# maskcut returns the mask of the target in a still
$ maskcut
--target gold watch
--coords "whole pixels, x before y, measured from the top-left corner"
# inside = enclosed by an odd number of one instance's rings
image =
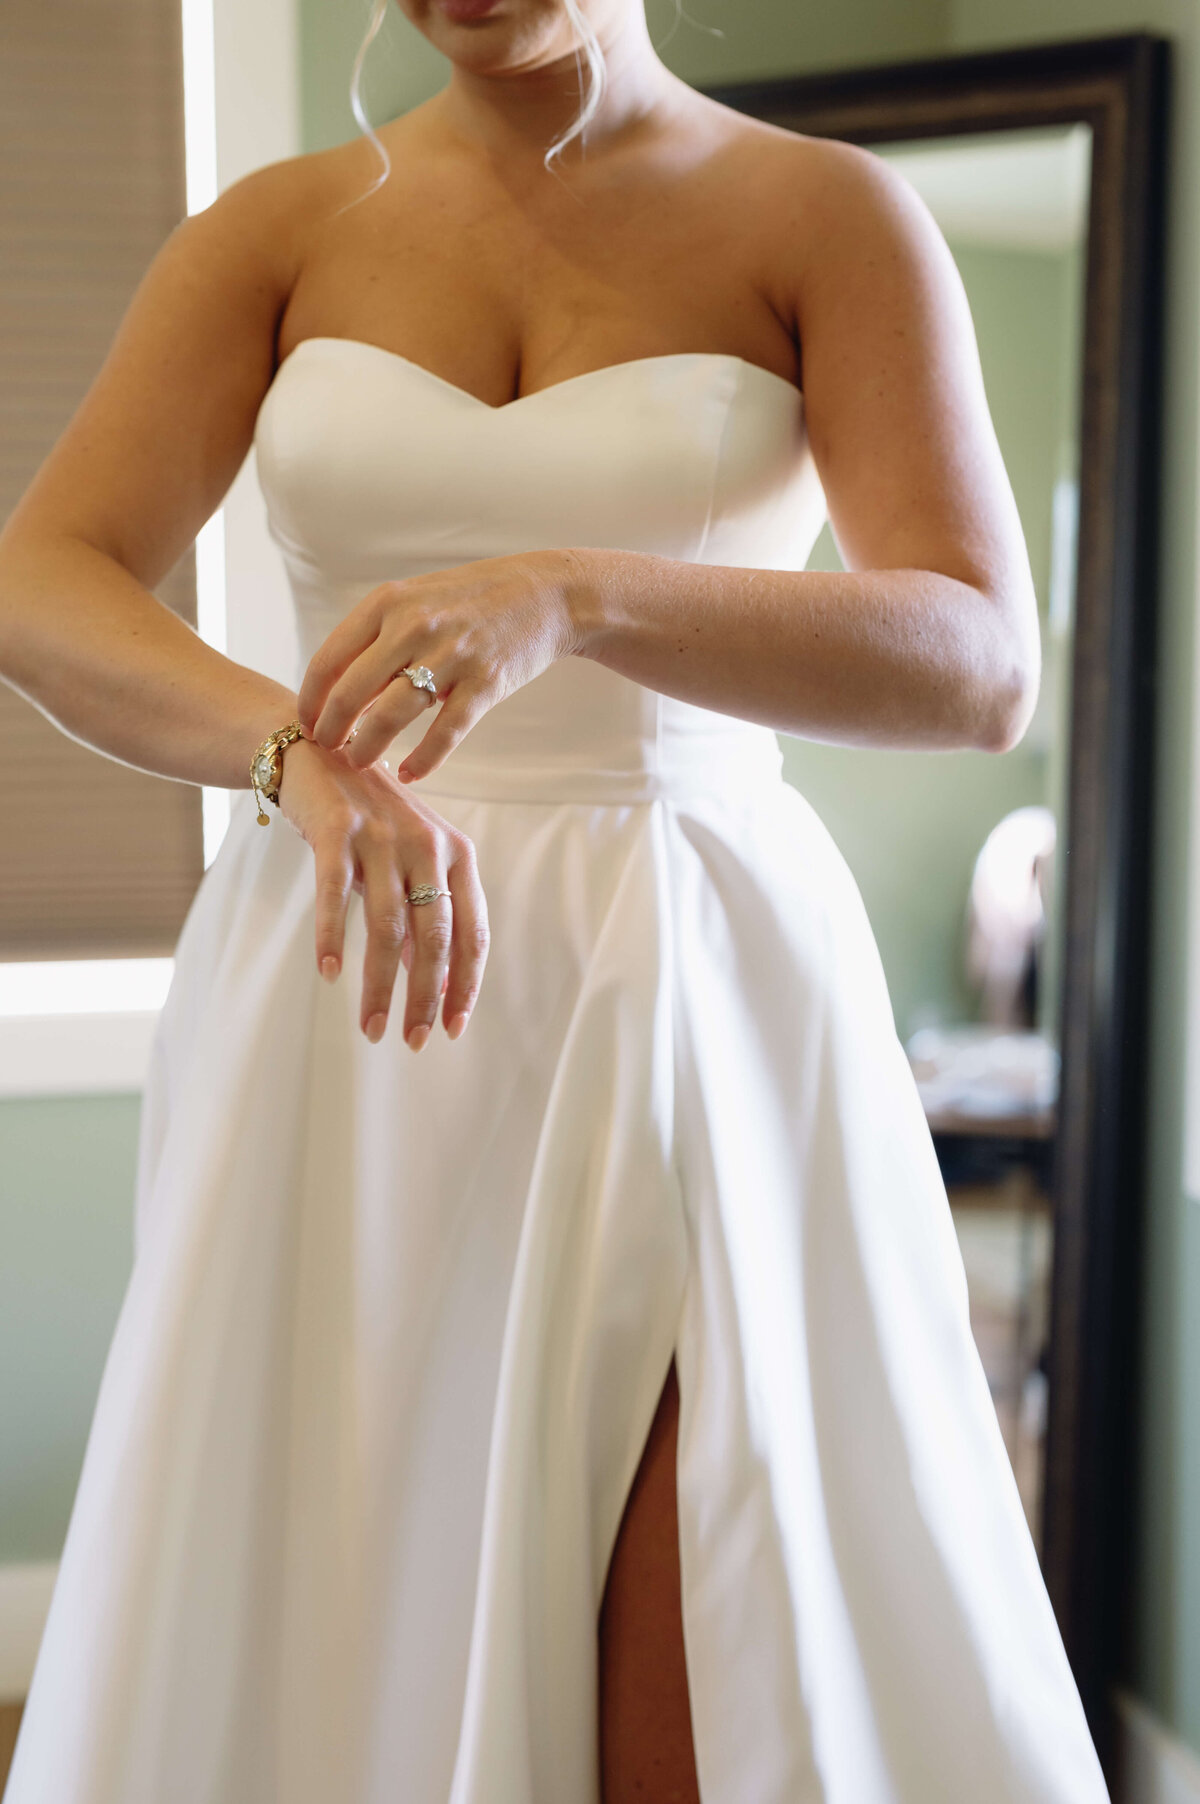
[[[258,824],[269,825],[269,817],[263,806],[264,798],[278,808],[278,791],[282,776],[282,754],[286,747],[303,736],[302,725],[297,719],[267,736],[256,751],[250,765],[251,784],[259,803]]]

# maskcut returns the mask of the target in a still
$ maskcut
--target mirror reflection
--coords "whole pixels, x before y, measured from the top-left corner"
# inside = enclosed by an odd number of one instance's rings
[[[832,831],[860,884],[884,962],[899,1034],[910,1056],[945,1179],[967,1276],[974,1333],[1038,1549],[1047,1395],[1049,1288],[1053,1240],[1052,1157],[1060,1076],[1059,1021],[1062,881],[1057,880],[1066,817],[1079,456],[1079,405],[1091,133],[1085,125],[874,146],[915,185],[935,216],[956,260],[973,316],[989,406],[1024,528],[1038,598],[1043,664],[1038,708],[1021,744],[1002,756],[973,751],[896,753],[785,739],[786,770]],[[808,567],[841,570],[836,540],[826,525]]]

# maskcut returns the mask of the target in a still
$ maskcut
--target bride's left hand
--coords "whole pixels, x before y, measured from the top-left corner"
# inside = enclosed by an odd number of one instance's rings
[[[429,728],[396,770],[401,782],[421,778],[433,772],[487,710],[576,648],[581,640],[573,605],[581,581],[581,560],[573,550],[555,549],[478,560],[425,575],[386,582],[369,592],[330,633],[309,662],[299,693],[299,719],[308,734],[326,749],[339,750],[358,769],[374,764],[398,733],[425,710],[430,714]],[[399,672],[408,664],[428,666],[438,687],[436,699]]]

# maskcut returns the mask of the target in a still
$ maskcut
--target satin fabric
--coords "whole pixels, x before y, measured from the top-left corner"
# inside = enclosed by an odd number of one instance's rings
[[[421,789],[475,844],[492,922],[492,955],[468,1033],[410,1052],[394,1019],[376,1047],[356,1027],[364,924],[352,898],[344,978],[326,987],[314,971],[312,856],[280,817],[263,832],[247,791],[186,920],[144,1100],[132,1274],[112,1342],[9,1788],[11,1804],[598,1804],[596,1615],[621,1514],[672,1355],[679,1378],[678,1500],[685,1642],[701,1797],[708,1804],[1096,1804],[1108,1799],[970,1331],[964,1272],[936,1159],[863,904],[845,860],[810,804],[783,780],[777,738],[763,727],[657,695],[593,663],[564,660],[493,710]],[[538,546],[610,545],[708,563],[801,570],[825,514],[796,389],[737,356],[686,353],[613,365],[494,409],[404,358],[352,339],[304,340],[280,368],[256,423],[259,476],[296,599],[303,662],[342,614],[379,581]]]

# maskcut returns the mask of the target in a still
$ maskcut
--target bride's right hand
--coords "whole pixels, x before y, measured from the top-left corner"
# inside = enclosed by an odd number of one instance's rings
[[[372,1042],[383,1036],[400,963],[408,973],[403,1035],[414,1051],[426,1044],[444,992],[443,1022],[451,1039],[462,1034],[477,996],[489,943],[486,905],[471,841],[426,805],[382,763],[356,770],[338,753],[301,738],[284,750],[279,793],[280,811],[313,849],[316,869],[316,961],[320,974],[333,982],[341,971],[347,906],[352,888],[362,894],[366,936],[360,1026]],[[419,884],[431,884],[451,894],[426,904],[408,904],[407,891]]]

